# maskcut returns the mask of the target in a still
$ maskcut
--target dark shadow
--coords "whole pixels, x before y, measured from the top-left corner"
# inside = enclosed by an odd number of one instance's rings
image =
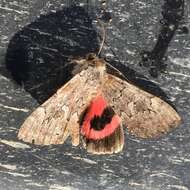
[[[84,8],[73,6],[62,10],[55,13],[51,13],[47,15],[44,15],[30,24],[26,26],[20,31],[14,35],[9,44],[6,56],[6,66],[16,82],[23,85],[26,91],[27,91],[40,103],[44,101],[49,97],[62,85],[72,77],[71,70],[72,72],[73,65],[69,63],[70,58],[79,56],[83,56],[90,52],[95,52],[98,50],[99,46],[96,32],[92,24],[92,20]]]
[[[159,73],[160,72],[165,71],[167,66],[166,59],[167,61],[166,53],[169,45],[176,32],[183,34],[188,34],[188,28],[184,26],[181,26],[181,22],[183,18],[184,14],[184,0],[164,0],[164,3],[162,7],[162,20],[160,20],[161,26],[160,32],[158,36],[157,42],[154,47],[152,51],[148,52],[149,51],[144,51],[141,53],[142,59],[140,65],[144,66],[149,68],[149,72],[153,77],[157,77]]]
[[[92,20],[84,8],[73,6],[51,14],[41,16],[39,19],[26,26],[13,37],[10,42],[7,50],[6,59],[6,66],[16,82],[24,86],[24,89],[28,92],[40,103],[42,103],[55,93],[57,89],[73,77],[72,71],[74,70],[74,66],[69,60],[73,57],[84,56],[90,52],[97,52],[99,46],[98,39],[98,35],[92,24]],[[145,77],[125,65],[120,64],[117,60],[111,60],[110,63],[124,74],[128,80],[143,89],[161,98],[170,103],[167,96],[157,85],[150,81]]]

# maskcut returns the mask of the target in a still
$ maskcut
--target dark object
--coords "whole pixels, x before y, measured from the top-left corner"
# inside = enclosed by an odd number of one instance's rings
[[[90,52],[97,52],[99,48],[98,35],[92,24],[92,19],[85,10],[85,8],[75,6],[71,6],[62,10],[42,16],[35,21],[25,27],[13,36],[8,46],[6,57],[6,66],[16,82],[23,85],[25,90],[31,94],[39,103],[42,103],[50,97],[56,90],[70,79],[71,79],[74,73],[73,70],[73,64],[69,61],[74,57],[84,56]],[[125,74],[128,79],[144,89],[156,95],[161,97],[168,102],[168,99],[165,93],[155,84],[149,81],[143,76],[126,66],[122,65],[118,62],[114,60],[110,60],[109,62]],[[111,16],[109,12],[107,17],[106,18],[110,19]]]
[[[102,130],[105,126],[105,125],[110,123],[114,115],[115,114],[113,109],[110,107],[106,107],[103,112],[101,116],[97,116],[96,114],[90,122],[91,129],[92,128],[96,130]]]
[[[111,13],[109,12],[105,12],[107,11],[103,12],[102,12],[99,18],[101,21],[105,23],[109,23],[111,21],[112,17]]]
[[[91,52],[96,52],[99,47],[97,34],[92,24],[92,21],[83,7],[71,6],[55,13],[51,13],[47,15],[42,15],[39,19],[24,27],[22,30],[15,34],[11,40],[8,47],[6,57],[6,66],[16,82],[23,85],[26,91],[28,91],[39,102],[44,102],[49,97],[62,85],[70,79],[73,75],[71,71],[73,70],[73,65],[69,62],[72,57],[83,56]]]
[[[140,63],[141,66],[144,66],[149,68],[149,72],[153,77],[157,77],[159,73],[165,71],[167,67],[166,61],[165,56],[166,58],[166,53],[169,45],[177,29],[179,28],[181,20],[183,19],[184,11],[184,0],[165,0],[164,4],[162,8],[162,14],[163,18],[164,19],[160,20],[161,26],[160,34],[159,34],[157,42],[155,46],[151,52],[143,51],[141,52],[142,59]],[[187,27],[183,28],[183,33],[188,33],[188,32]]]

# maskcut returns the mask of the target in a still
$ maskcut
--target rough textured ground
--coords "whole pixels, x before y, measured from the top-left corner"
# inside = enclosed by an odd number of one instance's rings
[[[98,10],[98,4],[95,0],[85,1],[80,1],[81,8],[72,7],[74,1],[50,0],[20,0],[0,0],[0,189],[5,190],[32,190],[103,189],[153,190],[186,190],[190,189],[190,80],[190,35],[176,31],[168,49],[167,53],[168,74],[162,74],[157,78],[151,77],[146,68],[139,66],[141,50],[152,50],[161,30],[159,22],[162,17],[161,11],[164,1],[148,0],[127,1],[123,0],[110,0],[108,9],[112,14],[113,20],[107,30],[107,43],[101,55],[110,60],[132,80],[142,87],[172,103],[183,119],[183,124],[178,128],[162,138],[153,140],[143,140],[132,137],[126,131],[126,142],[123,152],[116,155],[104,156],[95,156],[87,154],[81,147],[74,148],[68,143],[63,145],[44,147],[23,144],[18,144],[17,133],[20,126],[29,113],[47,98],[61,85],[71,77],[70,72],[72,66],[68,65],[68,56],[80,56],[98,49],[98,41],[101,31],[94,19]],[[190,17],[187,13],[190,9],[190,4],[188,0],[185,4],[184,19],[180,20],[190,29]]]

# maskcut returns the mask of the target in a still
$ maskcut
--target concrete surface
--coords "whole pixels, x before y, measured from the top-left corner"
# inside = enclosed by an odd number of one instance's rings
[[[190,17],[187,13],[190,9],[190,2],[186,1],[182,10],[182,1],[175,0],[172,5],[169,0],[162,1],[150,0],[124,1],[126,0],[109,0],[107,9],[111,14],[113,19],[107,30],[106,45],[102,51],[102,55],[125,74],[129,79],[152,93],[160,96],[176,108],[183,119],[183,124],[175,130],[159,139],[151,140],[142,140],[131,136],[126,132],[126,142],[123,152],[115,155],[103,156],[96,156],[88,154],[80,147],[72,147],[69,141],[64,145],[44,147],[23,144],[18,144],[17,133],[20,126],[26,117],[40,104],[54,93],[56,89],[71,78],[72,65],[68,65],[68,60],[73,56],[78,56],[97,51],[100,40],[101,29],[95,21],[96,16],[100,14],[100,3],[94,0],[80,1],[48,0],[0,0],[0,190],[37,190],[110,189],[143,190],[190,190],[190,62],[190,37],[188,33],[190,26]],[[159,73],[165,69],[167,63],[167,74]]]

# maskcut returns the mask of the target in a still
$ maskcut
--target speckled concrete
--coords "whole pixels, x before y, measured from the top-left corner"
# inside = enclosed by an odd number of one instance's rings
[[[190,65],[190,36],[185,32],[181,32],[177,29],[164,56],[167,56],[167,74],[159,74],[158,78],[153,78],[149,73],[149,68],[140,66],[141,60],[141,52],[154,50],[156,43],[163,26],[159,23],[163,16],[161,12],[166,1],[146,0],[129,1],[121,0],[109,0],[108,9],[112,14],[112,22],[107,29],[106,45],[103,50],[102,55],[124,72],[126,76],[140,86],[170,102],[176,108],[183,119],[183,124],[175,130],[159,139],[151,140],[142,140],[131,136],[126,132],[126,140],[123,152],[115,155],[103,156],[88,155],[82,147],[72,147],[69,141],[63,145],[44,147],[23,144],[18,144],[17,133],[20,126],[29,113],[51,95],[61,85],[71,77],[72,65],[68,65],[68,60],[72,55],[77,56],[98,50],[99,35],[101,31],[94,19],[98,13],[99,4],[94,0],[80,1],[81,8],[73,7],[75,1],[51,0],[20,0],[0,0],[0,190],[58,190],[93,189],[160,190],[190,190]],[[186,0],[183,19],[178,22],[190,29],[190,17],[187,13],[190,9],[190,2]]]

